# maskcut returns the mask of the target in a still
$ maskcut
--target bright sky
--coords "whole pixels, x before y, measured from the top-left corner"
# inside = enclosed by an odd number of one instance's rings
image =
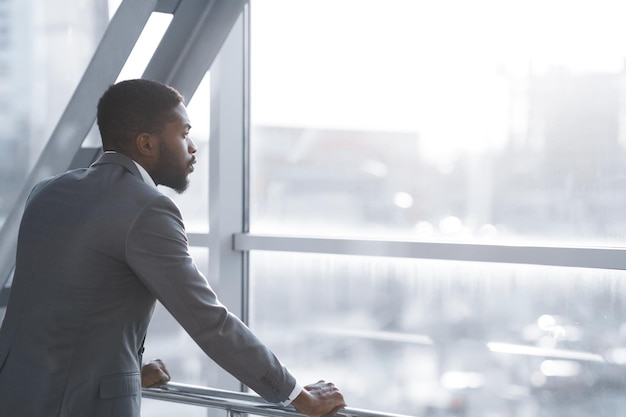
[[[424,138],[424,152],[434,157],[451,154],[450,149],[470,148],[480,150],[501,145],[506,136],[509,86],[503,73],[523,76],[531,66],[537,73],[555,65],[565,66],[574,71],[621,71],[626,57],[626,2],[615,0],[429,0],[252,0],[252,123],[274,125],[350,129],[416,131]]]

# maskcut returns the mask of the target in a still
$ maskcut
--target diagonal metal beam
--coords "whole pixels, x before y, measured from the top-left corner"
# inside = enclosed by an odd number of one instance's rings
[[[145,71],[142,77],[165,83],[174,87],[187,98],[191,97],[214,61],[216,57],[247,2],[246,0],[182,0],[176,8],[174,17]]]

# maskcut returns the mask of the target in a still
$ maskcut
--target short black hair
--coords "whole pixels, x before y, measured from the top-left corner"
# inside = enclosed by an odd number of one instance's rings
[[[175,89],[159,82],[143,79],[135,79],[120,82],[109,87],[99,100],[97,108],[97,121],[104,150],[111,150],[122,151],[139,133],[159,133],[164,127],[168,119],[168,113],[184,101],[182,95]]]

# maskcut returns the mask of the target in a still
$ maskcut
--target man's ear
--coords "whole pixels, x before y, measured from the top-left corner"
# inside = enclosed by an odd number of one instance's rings
[[[146,133],[141,133],[136,136],[135,142],[136,148],[139,153],[144,156],[154,156],[158,149],[157,139],[154,135]]]

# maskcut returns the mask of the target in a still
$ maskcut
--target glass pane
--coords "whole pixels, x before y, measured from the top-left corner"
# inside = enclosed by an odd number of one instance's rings
[[[622,21],[623,3],[618,1],[467,1],[252,0],[251,9],[251,231],[255,233],[394,237],[414,239],[567,242],[575,241],[596,244],[623,244],[626,240],[626,150],[626,81],[624,69],[626,28]]]
[[[5,218],[22,186],[27,174],[36,161],[90,60],[109,21],[108,4],[106,0],[93,0],[77,2],[69,0],[51,2],[42,0],[21,0],[17,1],[0,1],[0,143],[4,151],[0,156],[0,225]]]
[[[620,417],[626,404],[625,376],[626,306],[622,296],[626,288],[626,272],[550,267],[301,254],[253,252],[251,256],[251,326],[304,385],[324,378],[334,382],[343,390],[349,406],[419,416],[597,417]]]
[[[181,208],[187,232],[200,233],[209,233],[209,143],[210,121],[210,72],[206,73],[200,85],[187,105],[188,114],[192,127],[190,134],[198,149],[196,155],[197,161],[194,171],[190,176],[190,186],[183,194],[178,194],[172,190],[164,187],[160,187],[161,191],[172,198]]]
[[[120,73],[115,83],[125,80],[141,78],[151,58],[163,37],[173,18],[172,14],[153,12],[147,22]]]

